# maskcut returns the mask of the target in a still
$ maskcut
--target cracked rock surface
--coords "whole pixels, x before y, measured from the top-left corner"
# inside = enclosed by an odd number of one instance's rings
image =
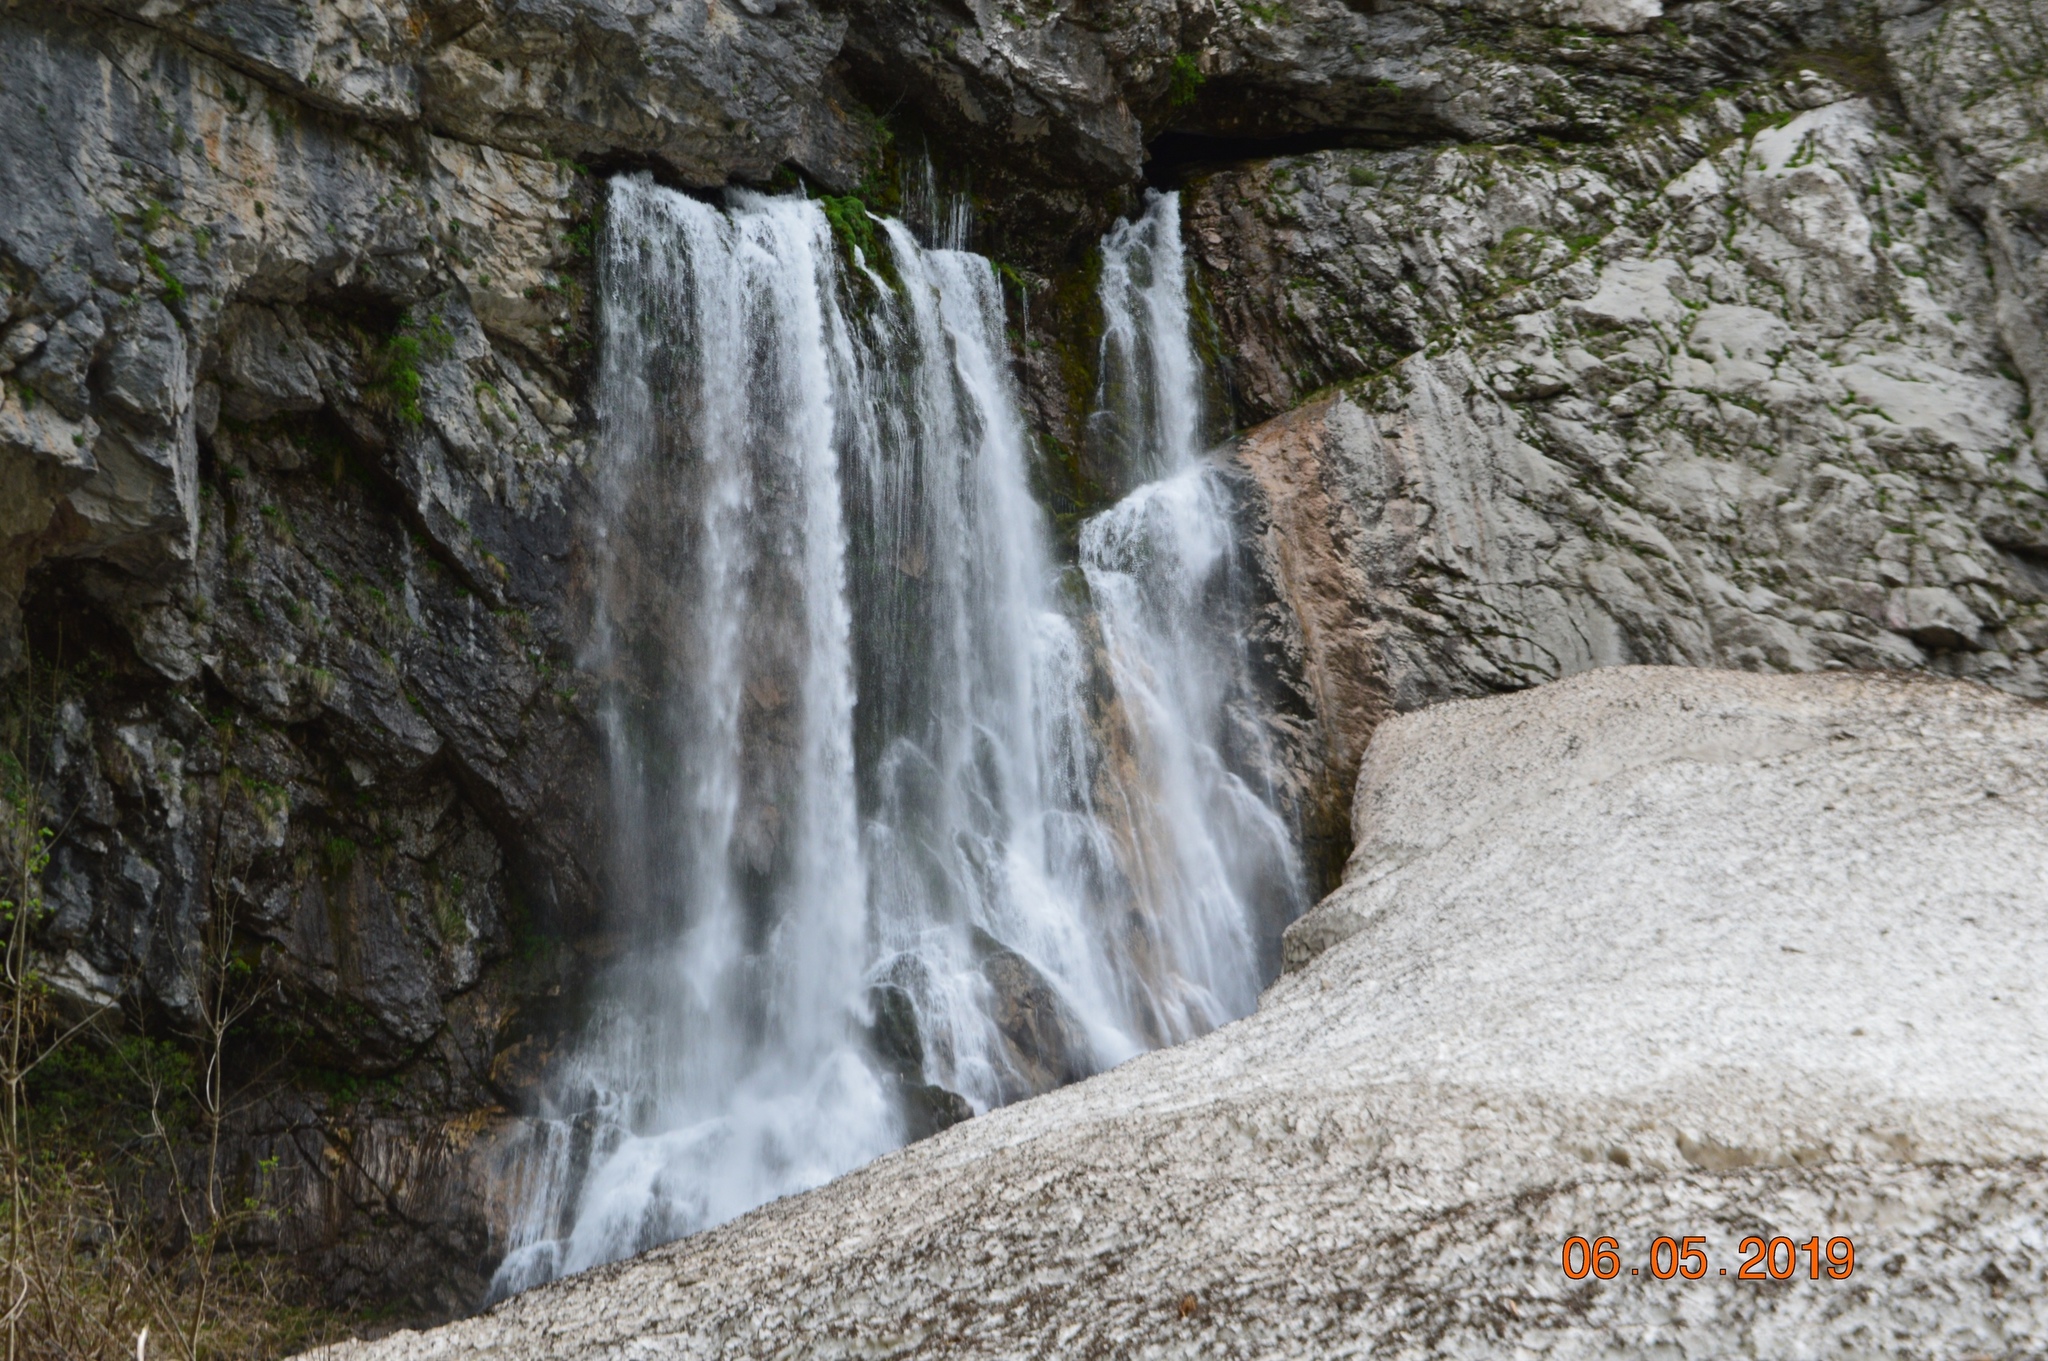
[[[2048,1262],[2040,1238],[2048,1138],[2048,908],[2040,889],[2048,870],[2048,709],[1972,683],[1870,676],[1773,676],[1646,666],[1595,671],[1514,696],[1448,703],[1381,724],[1363,764],[1348,882],[1288,933],[1288,969],[1253,1016],[1194,1042],[964,1124],[829,1185],[688,1241],[540,1289],[449,1328],[328,1349],[325,1361],[736,1356],[1490,1356],[2019,1355],[2048,1346]],[[1854,1243],[1851,1274],[1741,1280],[1748,1236]],[[1560,1250],[1571,1234],[1618,1240],[1615,1279],[1568,1279]],[[1703,1278],[1655,1280],[1650,1245],[1659,1236],[1702,1238]]]
[[[1472,147],[1327,152],[1219,171],[1193,184],[1188,215],[1239,404],[1252,414],[1279,411],[1232,448],[1272,600],[1265,626],[1311,725],[1297,779],[1340,807],[1372,726],[1387,713],[1622,663],[1666,663],[1776,670],[1901,667],[1979,679],[2026,696],[2048,695],[2048,496],[2014,332],[2033,337],[2027,278],[2005,262],[2014,231],[1963,200],[1952,148],[1916,132],[1894,91],[1858,93],[1808,68],[1795,79],[1719,92],[1597,149]],[[1958,10],[1923,68],[1965,63],[1980,20]],[[1973,143],[1979,161],[2002,164],[2003,148]],[[1923,22],[1895,42],[1922,44]]]
[[[402,1297],[424,1312],[456,1312],[481,1292],[490,1238],[476,1158],[496,1126],[489,1068],[562,975],[552,947],[591,906],[590,786],[595,748],[567,662],[575,612],[571,523],[587,460],[577,373],[587,304],[575,274],[592,191],[561,163],[373,121],[352,121],[249,77],[253,56],[226,41],[164,42],[172,8],[153,4],[132,24],[80,7],[0,12],[0,173],[0,586],[0,672],[54,696],[41,763],[58,838],[44,883],[46,975],[69,1007],[123,1006],[139,1022],[190,1028],[198,1012],[204,944],[225,930],[244,943],[267,983],[266,1038],[333,1079],[274,1082],[242,1100],[227,1141],[243,1170],[272,1159],[281,1214],[271,1247],[305,1253],[336,1300]],[[281,36],[269,20],[369,25],[375,6],[204,8],[246,44]],[[392,110],[395,86],[323,79],[320,89]],[[375,1110],[336,1096],[364,1079],[390,1079]],[[45,669],[14,670],[33,641]]]

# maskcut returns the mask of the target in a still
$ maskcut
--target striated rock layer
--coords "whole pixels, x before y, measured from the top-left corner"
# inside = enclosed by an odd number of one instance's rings
[[[2037,209],[2015,214],[2012,196],[2036,192],[2038,78],[2014,50],[2042,51],[2018,8],[1995,3],[1931,8],[1877,27],[1861,55],[1796,53],[1789,77],[1745,82],[1660,111],[1605,143],[1330,151],[1220,169],[1190,183],[1188,221],[1238,410],[1260,423],[1233,447],[1273,604],[1263,627],[1305,717],[1296,774],[1328,816],[1340,812],[1372,725],[1389,712],[1629,662],[1753,669],[1922,668],[2048,695],[2048,494],[2034,414],[2043,395],[2026,355],[2039,346]],[[1972,98],[1957,95],[1965,72],[1985,73]]]
[[[1974,684],[1880,676],[1767,677],[1706,670],[1604,669],[1511,697],[1451,703],[1382,724],[1364,760],[1348,881],[1289,933],[1287,970],[1251,1019],[956,1128],[835,1183],[694,1239],[537,1291],[446,1329],[329,1349],[327,1361],[412,1361],[443,1357],[1020,1356],[1644,1355],[2014,1356],[2047,1347],[2048,974],[2048,709]],[[1852,1241],[1852,1273],[1742,1281],[1742,1238]],[[1621,1269],[1613,1281],[1567,1279],[1560,1246],[1572,1234],[1617,1238]],[[1654,1280],[1649,1247],[1658,1235],[1703,1238],[1704,1279]]]

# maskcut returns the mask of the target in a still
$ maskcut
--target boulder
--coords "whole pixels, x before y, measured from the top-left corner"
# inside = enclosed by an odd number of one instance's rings
[[[980,972],[995,996],[992,1014],[1002,1043],[1000,1056],[1005,1100],[1016,1100],[1079,1080],[1089,1075],[1088,1049],[1080,1022],[1045,975],[1025,957],[980,930],[974,932]]]
[[[1773,675],[1624,667],[1387,719],[1367,749],[1355,804],[1356,846],[1345,885],[1288,932],[1286,971],[1252,1016],[1204,1038],[960,1125],[809,1194],[770,1205],[721,1229],[537,1290],[449,1328],[329,1348],[326,1361],[771,1354],[875,1357],[1489,1355],[2022,1355],[2048,1348],[2048,1260],[2038,1228],[2048,1210],[2048,847],[2048,708],[1971,683],[1879,675]],[[1586,1271],[1573,1237],[1615,1239],[1612,1279]],[[1698,1279],[1659,1279],[1689,1237],[1705,1260]]]

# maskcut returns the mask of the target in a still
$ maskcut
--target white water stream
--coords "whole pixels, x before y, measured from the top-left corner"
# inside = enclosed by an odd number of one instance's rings
[[[513,1173],[521,1214],[494,1289],[500,1295],[704,1228],[849,1170],[970,1107],[976,1113],[1206,1031],[1255,1005],[1264,937],[1300,908],[1301,885],[1288,828],[1232,767],[1256,769],[1258,735],[1232,588],[1234,548],[1222,485],[1200,458],[1200,373],[1190,344],[1176,201],[1162,196],[1103,243],[1104,403],[1096,424],[1140,489],[1082,527],[1079,567],[1060,567],[1029,485],[1031,448],[1012,388],[1002,295],[989,262],[960,250],[922,248],[901,225],[875,221],[875,255],[847,268],[817,204],[734,192],[722,210],[631,177],[614,181],[600,266],[602,511],[592,669],[605,680],[619,951],[587,1029]]]

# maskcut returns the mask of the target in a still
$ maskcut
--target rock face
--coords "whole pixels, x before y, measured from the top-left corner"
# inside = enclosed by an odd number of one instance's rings
[[[932,6],[888,0],[68,0],[0,0],[0,686],[36,681],[53,849],[43,961],[60,993],[168,1034],[192,1031],[223,941],[259,966],[264,1085],[227,1141],[244,1173],[278,1157],[279,1245],[302,1253],[335,1296],[445,1315],[474,1306],[504,1235],[493,1159],[574,1024],[585,961],[603,956],[603,798],[583,644],[593,235],[606,173],[632,167],[701,191],[739,183],[857,194],[917,217],[919,157],[976,204],[975,244],[1004,260],[1049,496],[1069,523],[1121,484],[1090,447],[1089,242],[1151,182],[1180,185],[1228,419],[1253,571],[1266,601],[1255,641],[1285,710],[1275,746],[1314,861],[1332,874],[1352,847],[1346,814],[1361,753],[1388,715],[1629,660],[1759,669],[1916,668],[2042,694],[2048,550],[2036,409],[2048,409],[2048,192],[2040,27],[2021,0],[1670,4],[1649,0],[1294,0]],[[1065,1016],[1022,960],[992,958],[1017,1069],[1034,1085],[1067,1073]]]
[[[484,1081],[494,1052],[560,981],[557,941],[588,915],[595,885],[593,751],[572,659],[576,604],[571,527],[586,455],[576,407],[585,307],[575,273],[592,190],[561,163],[427,133],[405,122],[414,94],[378,44],[412,40],[411,20],[375,7],[191,7],[146,5],[137,24],[82,7],[10,7],[0,20],[0,192],[0,354],[0,669],[35,685],[51,824],[63,826],[45,883],[50,978],[77,1005],[119,1001],[138,1022],[189,1033],[224,950],[254,963],[265,1043],[316,1076],[250,1096],[229,1139],[236,1176],[276,1156],[282,1246],[309,1251],[338,1297],[399,1297],[436,1312],[462,1308],[482,1290],[487,1231],[465,1160],[494,1097]],[[389,1079],[373,1109],[335,1096],[369,1078]],[[45,666],[18,673],[25,636]]]
[[[998,206],[987,227],[997,252],[1043,263],[1045,241],[1066,242],[1077,226],[1093,232],[1125,201],[1143,166],[1283,151],[1293,144],[1605,136],[1629,124],[1642,106],[1684,97],[1747,72],[1790,41],[1826,43],[1844,33],[1842,18],[1829,5],[1686,5],[1661,23],[1658,0],[1488,0],[1475,4],[1383,3],[1364,8],[1326,0],[1271,5],[1227,0],[1153,0],[1121,5],[927,6],[892,0],[850,0],[844,65],[876,106],[914,105],[926,126],[942,133],[934,152],[970,163],[976,191]]]
[[[2007,142],[1954,129],[1942,91],[1979,60],[1994,15],[1958,10],[1888,26],[1892,65],[1832,65],[1863,92],[1806,68],[1795,78],[1720,91],[1599,145],[1328,152],[1219,171],[1193,183],[1189,212],[1240,409],[1277,415],[1234,448],[1275,604],[1267,624],[1313,724],[1305,766],[1327,817],[1348,795],[1358,753],[1383,714],[1626,662],[1763,669],[1920,668],[2048,695],[2048,480],[2036,455],[2028,378],[2015,359],[2039,334],[2023,254],[1995,199],[2023,168]]]
[[[1973,684],[1628,667],[1598,671],[1515,696],[1448,704],[1382,724],[1365,759],[1355,810],[1357,848],[1345,886],[1289,932],[1289,969],[1252,1017],[1195,1042],[960,1126],[826,1187],[674,1247],[544,1288],[451,1328],[331,1349],[329,1361],[778,1354],[887,1356],[1140,1355],[1545,1355],[2028,1354],[2048,1343],[2038,1305],[2048,1281],[2037,1226],[2048,1205],[2048,988],[2048,849],[2048,709]],[[1854,1243],[1849,1277],[1739,1280],[1749,1235]],[[1561,1249],[1569,1235],[1617,1238],[1622,1265],[1613,1281],[1567,1279]],[[1661,1235],[1702,1238],[1704,1279],[1653,1279],[1650,1244]]]

